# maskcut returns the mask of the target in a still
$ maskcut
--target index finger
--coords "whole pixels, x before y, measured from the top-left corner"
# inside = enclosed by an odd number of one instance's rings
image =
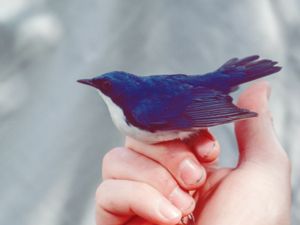
[[[201,186],[205,181],[206,177],[206,173],[204,168],[197,159],[195,155],[185,143],[181,141],[177,140],[171,141],[155,144],[148,144],[140,142],[127,136],[125,146],[157,162],[167,169],[170,172],[181,187],[187,190],[192,190],[197,188]]]

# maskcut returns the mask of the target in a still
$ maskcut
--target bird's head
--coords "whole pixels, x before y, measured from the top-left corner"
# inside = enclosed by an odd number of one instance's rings
[[[105,95],[111,98],[114,102],[118,102],[122,99],[126,97],[128,97],[136,91],[137,91],[141,84],[141,82],[140,78],[132,74],[120,71],[116,71],[112,72],[106,73],[105,74],[89,79],[82,79],[77,82],[92,86],[100,91]]]

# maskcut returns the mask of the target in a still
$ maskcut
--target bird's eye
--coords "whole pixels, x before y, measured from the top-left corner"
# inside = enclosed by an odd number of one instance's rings
[[[109,80],[106,80],[102,81],[101,85],[102,89],[106,91],[110,91],[112,87],[112,85],[110,81]]]

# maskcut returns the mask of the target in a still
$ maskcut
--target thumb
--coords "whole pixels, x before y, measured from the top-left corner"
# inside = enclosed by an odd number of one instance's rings
[[[270,93],[271,89],[269,85],[266,81],[262,81],[254,84],[244,91],[239,98],[237,105],[242,108],[245,108],[258,113],[258,117],[253,118],[235,122],[235,131],[240,153],[240,157],[239,164],[249,161],[260,163],[266,163],[274,160],[272,159],[281,159],[285,154],[278,140],[274,131],[272,121],[272,117],[270,112],[268,108],[268,100]]]

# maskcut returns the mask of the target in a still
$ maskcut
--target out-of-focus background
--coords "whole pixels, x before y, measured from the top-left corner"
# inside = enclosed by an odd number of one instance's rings
[[[95,91],[88,87],[74,82],[79,78],[84,78],[114,70],[123,70],[138,74],[181,73],[194,74],[208,72],[215,69],[226,60],[236,56],[241,57],[257,54],[280,62],[284,69],[280,73],[268,78],[273,87],[271,102],[275,125],[280,139],[291,159],[293,170],[293,208],[292,219],[294,225],[300,224],[300,150],[297,143],[300,136],[300,43],[300,1],[296,0],[230,0],[226,1],[206,0],[197,1],[151,0],[84,0],[0,0],[0,224],[34,225],[39,224],[48,225],[94,224],[94,193],[100,181],[101,160],[106,151],[115,146],[122,145],[123,138],[112,124],[107,110]],[[222,144],[221,165],[234,166],[237,159],[232,124],[212,129]]]

